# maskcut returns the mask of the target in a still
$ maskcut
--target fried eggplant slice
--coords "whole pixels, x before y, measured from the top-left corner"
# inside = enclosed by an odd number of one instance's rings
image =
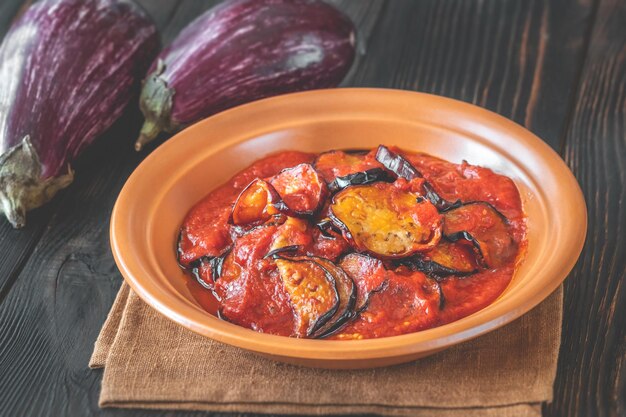
[[[419,202],[416,194],[398,189],[393,184],[377,183],[366,186],[354,186],[345,189],[334,196],[330,208],[330,218],[356,250],[385,258],[399,258],[409,256],[419,251],[424,251],[433,247],[439,242],[441,235],[441,217],[436,208],[427,200]]]
[[[286,221],[278,227],[273,239],[266,257],[269,257],[282,252],[296,252],[301,249],[308,247],[312,244],[313,240],[310,228],[307,221],[299,218],[287,217]]]
[[[417,271],[406,271],[399,272],[387,271],[386,285],[381,290],[371,294],[365,309],[359,312],[357,316],[337,333],[331,336],[332,339],[349,340],[377,337],[383,337],[414,332],[437,326],[441,302],[439,286],[424,274]]]
[[[327,337],[336,332],[352,318],[355,316],[354,307],[356,300],[356,287],[352,279],[339,267],[329,260],[322,258],[315,258],[315,261],[328,271],[333,276],[339,298],[339,304],[336,313],[323,325],[314,333],[314,337],[319,338]]]
[[[275,261],[280,277],[289,296],[293,311],[295,321],[293,334],[297,337],[310,337],[328,321],[337,311],[339,307],[339,297],[333,275],[313,258],[309,257],[277,257]]]
[[[341,234],[341,230],[335,226],[330,218],[326,217],[318,222],[316,225],[322,234],[327,237],[332,238],[336,237],[336,236]]]
[[[398,264],[407,266],[411,269],[423,272],[427,275],[437,280],[449,276],[463,277],[478,272],[479,266],[475,253],[466,245],[456,242],[450,242],[442,240],[437,246],[425,253],[399,260]]]
[[[199,283],[204,287],[210,290],[214,289],[215,282],[218,280],[222,273],[222,269],[225,259],[230,252],[230,248],[219,256],[213,257],[203,257],[194,262],[191,272]]]
[[[399,177],[410,181],[416,178],[423,178],[423,176],[411,163],[399,154],[392,151],[387,147],[380,145],[377,150],[376,159],[387,169],[394,173]],[[423,188],[425,197],[440,211],[446,211],[460,206],[461,201],[450,202],[441,197],[435,190],[433,186],[428,181],[424,181]]]
[[[356,298],[354,308],[354,312],[358,312],[366,308],[370,295],[381,290],[386,285],[386,271],[381,260],[366,255],[355,253],[346,255],[340,262],[338,266],[354,281],[356,288]]]
[[[219,312],[222,318],[235,324],[260,332],[287,336],[291,336],[294,328],[294,319],[289,296],[285,289],[273,260],[265,257],[273,237],[276,233],[277,226],[262,225],[254,228],[236,240],[231,251],[224,260],[220,277],[215,283],[214,294],[220,302]]]
[[[232,244],[232,239],[230,234],[231,225],[227,223],[231,212],[231,204],[217,203],[210,202],[210,204],[197,205],[186,216],[181,227],[177,244],[177,258],[180,265],[184,268],[190,268],[194,262],[204,256],[211,257],[218,256],[228,247]]]
[[[324,203],[328,194],[327,186],[324,180],[310,164],[301,164],[291,168],[287,168],[269,180],[269,182],[279,194],[281,200],[276,206],[280,211],[292,216],[302,217],[307,216],[311,216],[320,210]]]
[[[396,177],[388,171],[382,168],[373,168],[368,170],[353,173],[343,176],[335,178],[328,186],[330,192],[336,192],[341,190],[350,186],[371,184],[377,182],[395,182]]]
[[[271,220],[273,216],[279,213],[276,206],[280,201],[280,196],[271,184],[261,179],[255,179],[240,193],[232,209],[229,222],[235,225],[252,225],[257,224]]]
[[[465,245],[453,242],[444,241],[442,240],[438,245],[431,250],[423,254],[426,259],[451,270],[455,271],[455,275],[466,275],[474,273],[478,271],[479,265],[474,252]]]
[[[447,240],[455,242],[468,242],[474,248],[486,267],[495,268],[505,265],[513,260],[517,252],[517,246],[509,229],[508,220],[490,204],[485,202],[471,202],[445,213],[444,220],[443,232]]]

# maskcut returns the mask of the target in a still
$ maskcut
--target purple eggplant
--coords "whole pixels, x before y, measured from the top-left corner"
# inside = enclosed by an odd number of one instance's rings
[[[220,4],[204,13],[186,27],[170,45],[162,51],[153,64],[145,81],[140,100],[140,107],[146,120],[135,146],[139,150],[163,131],[174,132],[194,122],[231,107],[265,97],[297,91],[333,87],[339,84],[349,70],[355,55],[355,30],[351,21],[335,8],[321,1],[303,0],[231,0]]]
[[[158,32],[151,20],[139,6],[127,0],[42,0],[30,7],[12,27],[0,47],[0,195],[1,209],[14,227],[24,226],[26,212],[47,202],[61,189],[66,187],[73,181],[73,173],[69,165],[84,148],[118,119],[135,92],[134,86],[143,75],[159,48]]]

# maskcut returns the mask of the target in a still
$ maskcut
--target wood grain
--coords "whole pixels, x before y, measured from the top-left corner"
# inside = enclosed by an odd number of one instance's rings
[[[587,200],[589,226],[586,245],[577,265],[565,285],[564,325],[554,403],[545,407],[545,416],[626,416],[626,244],[626,99],[626,2],[615,0],[602,0],[597,13],[582,75],[564,145],[564,157],[579,181]]]
[[[578,68],[582,62],[584,37],[591,13],[591,3],[587,1],[554,0],[549,2],[529,0],[521,1],[428,1],[394,0],[369,45],[368,52],[354,78],[354,85],[409,89],[451,97],[480,105],[512,119],[532,130],[553,147],[557,149],[564,130],[568,103],[575,90]]]

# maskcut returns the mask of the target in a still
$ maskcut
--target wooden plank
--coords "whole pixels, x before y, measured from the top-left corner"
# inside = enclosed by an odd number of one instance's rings
[[[554,402],[545,407],[545,416],[626,416],[626,239],[626,108],[626,3],[618,0],[602,0],[598,10],[579,89],[564,146],[565,159],[578,179],[587,200],[589,227],[585,249],[565,287],[564,326]]]
[[[354,85],[408,89],[447,96],[480,105],[512,119],[532,130],[552,146],[557,148],[564,129],[568,102],[574,89],[578,67],[581,65],[583,40],[591,9],[590,1],[577,2],[566,0],[545,2],[537,0],[519,1],[427,1],[395,0],[380,23],[377,35],[368,45],[368,51],[354,77]]]

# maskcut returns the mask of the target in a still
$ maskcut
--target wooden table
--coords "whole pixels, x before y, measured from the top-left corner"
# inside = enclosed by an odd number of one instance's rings
[[[336,0],[358,25],[364,53],[345,85],[407,89],[439,94],[474,103],[513,119],[539,135],[563,157],[580,182],[588,203],[589,227],[587,242],[580,260],[566,282],[562,344],[553,402],[544,406],[544,416],[625,416],[626,412],[626,198],[626,1],[612,0]],[[99,409],[97,403],[102,372],[87,369],[91,349],[122,280],[109,250],[108,227],[110,213],[117,195],[128,176],[147,153],[136,154],[132,148],[141,120],[134,107],[75,164],[76,182],[46,207],[29,214],[27,227],[17,232],[0,220],[0,416],[74,416],[199,415],[194,413]],[[182,0],[142,0],[168,42],[185,24],[216,1]],[[0,0],[0,37],[6,32],[11,21],[31,2],[20,0]]]

